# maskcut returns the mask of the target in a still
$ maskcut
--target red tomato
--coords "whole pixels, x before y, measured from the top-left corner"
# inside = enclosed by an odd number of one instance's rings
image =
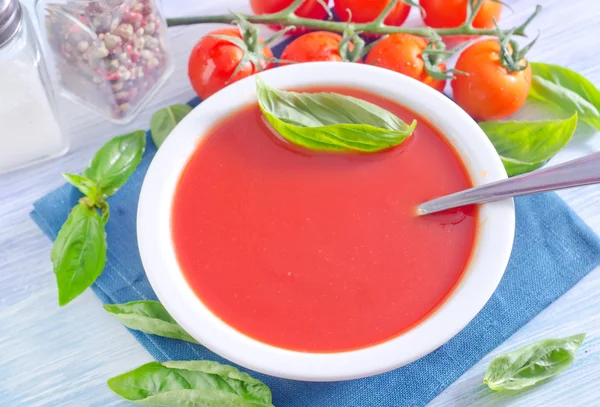
[[[455,101],[468,113],[477,120],[496,120],[504,118],[516,112],[526,100],[531,84],[532,75],[530,66],[521,71],[511,72],[502,65],[499,55],[500,45],[496,39],[487,39],[476,43],[468,47],[459,57],[456,65],[456,69],[467,73],[467,75],[456,75],[456,79],[451,82]],[[522,59],[519,64],[524,65],[526,59]]]
[[[286,46],[281,56],[282,60],[301,62],[326,61],[344,61],[338,49],[342,36],[335,33],[323,31],[316,31],[300,36]]]
[[[457,27],[464,23],[466,16],[468,0],[420,0],[419,3],[426,13],[424,21],[427,26],[438,28],[452,28]],[[473,24],[474,28],[483,28],[488,29],[494,27],[494,20],[499,21],[501,11],[502,7],[502,3],[491,0],[483,0],[483,4],[474,19]]]
[[[444,80],[435,80],[426,72],[421,54],[427,45],[427,41],[424,38],[409,34],[392,34],[378,42],[371,50],[366,58],[365,63],[381,67],[398,72],[418,80],[441,92],[443,91],[446,81]],[[438,66],[443,70],[446,69],[445,63]]]
[[[191,53],[188,64],[188,74],[193,88],[200,98],[205,99],[229,84],[274,66],[274,64],[266,61],[260,61],[260,67],[256,67],[253,63],[248,62],[232,77],[233,73],[244,55],[244,51],[234,44],[228,41],[205,36],[196,44]],[[224,35],[242,39],[238,28],[224,28],[212,31],[208,34]],[[262,53],[267,58],[273,58],[273,54],[269,47],[264,47]]]
[[[280,11],[292,4],[294,0],[250,0],[251,7],[254,13],[258,15],[275,13]],[[327,10],[316,0],[306,0],[297,10],[295,14],[300,17],[310,18],[322,20],[327,16]],[[288,32],[291,34],[297,34],[309,31],[308,29],[299,28]],[[281,26],[270,25],[270,28],[277,30],[281,29]]]
[[[334,9],[339,18],[343,21],[350,21],[358,23],[367,23],[376,19],[381,13],[391,0],[335,0]],[[406,20],[410,11],[410,6],[400,1],[392,10],[386,18],[384,22],[388,25],[399,26]]]

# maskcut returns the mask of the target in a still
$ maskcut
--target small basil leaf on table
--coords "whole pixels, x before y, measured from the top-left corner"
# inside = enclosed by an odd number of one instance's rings
[[[183,104],[176,104],[160,109],[151,117],[151,136],[153,141],[157,148],[161,145],[170,133],[175,127],[192,109],[190,106]]]
[[[51,253],[51,257],[58,288],[59,305],[63,306],[79,295],[96,280],[103,270],[106,259],[106,243],[104,226],[99,214],[95,208],[91,208],[81,202],[73,208],[67,220],[63,225],[54,243]]]
[[[218,407],[273,407],[271,391],[265,384],[233,367],[210,361],[177,361],[161,363],[155,362],[148,363],[138,368],[108,380],[108,386],[116,393],[126,399],[141,405],[153,406]]]
[[[144,131],[139,130],[121,136],[115,137],[104,145],[96,154],[92,160],[90,166],[83,171],[82,175],[94,181],[99,187],[102,198],[106,198],[116,192],[127,180],[135,170],[142,158],[145,149],[146,137]]]
[[[95,182],[88,178],[81,175],[68,173],[62,173],[63,177],[71,184],[77,188],[80,192],[91,200],[92,204],[98,203],[98,187]]]
[[[341,151],[374,152],[386,149],[398,145],[413,133],[416,126],[416,120],[408,125],[392,113],[374,104],[352,97],[334,93],[304,93],[280,90],[267,86],[261,78],[256,78],[258,103],[268,122],[285,140],[312,150],[323,151]]]
[[[115,317],[128,328],[141,331],[146,333],[171,338],[178,339],[194,343],[199,343],[180,327],[160,302],[143,300],[123,304],[110,304],[104,305],[105,310]]]
[[[504,122],[498,121],[480,122],[479,124],[496,149],[509,176],[513,176],[529,172],[541,167],[546,163],[570,141],[577,125],[577,113],[568,119],[560,120],[521,122],[510,121]]]
[[[561,372],[570,367],[573,362],[576,351],[584,340],[586,334],[580,334],[560,339],[546,339],[525,346],[508,353],[497,356],[490,363],[485,373],[484,382],[493,390],[521,390],[532,386]]]
[[[600,91],[591,82],[581,75],[569,69],[555,65],[535,62],[530,64],[532,68],[532,84],[529,95],[532,98],[551,103],[561,108],[570,113],[576,112],[582,120],[600,131]]]

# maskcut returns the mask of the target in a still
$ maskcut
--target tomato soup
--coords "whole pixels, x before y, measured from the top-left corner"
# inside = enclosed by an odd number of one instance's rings
[[[355,96],[379,105],[406,121],[419,120],[413,136],[399,146],[379,153],[365,154],[320,153],[294,147],[279,139],[266,124],[257,104],[249,105],[218,123],[193,154],[182,175],[176,190],[172,210],[172,235],[177,258],[187,282],[202,302],[223,321],[240,332],[261,342],[290,350],[313,352],[335,352],[353,350],[384,342],[412,328],[436,310],[457,286],[469,261],[476,234],[476,209],[472,207],[424,217],[415,216],[415,207],[423,201],[470,187],[471,183],[465,168],[449,144],[431,125],[405,108],[375,95],[352,89],[326,88],[309,91],[331,91]]]

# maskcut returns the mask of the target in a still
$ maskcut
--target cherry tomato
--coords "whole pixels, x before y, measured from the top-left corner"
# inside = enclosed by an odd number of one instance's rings
[[[531,84],[532,75],[530,66],[520,71],[511,72],[502,65],[499,55],[500,45],[496,39],[487,39],[476,43],[468,47],[459,57],[456,65],[456,69],[467,73],[467,75],[456,75],[456,79],[451,82],[455,101],[468,113],[477,120],[496,120],[504,118],[516,112],[526,100]],[[523,65],[527,62],[523,58],[518,64]]]
[[[381,67],[398,72],[418,80],[441,92],[443,91],[446,80],[435,80],[426,72],[421,54],[427,45],[427,41],[420,37],[409,34],[392,34],[378,42],[371,50],[366,58],[365,63]],[[445,64],[439,64],[440,70],[446,70]]]
[[[297,38],[286,46],[281,56],[282,60],[301,62],[326,61],[344,61],[338,49],[342,36],[335,33],[323,31],[315,31],[303,35]]]
[[[350,21],[358,23],[366,23],[371,22],[377,18],[389,3],[392,0],[335,0],[334,7],[335,12],[342,21]],[[398,26],[402,25],[407,18],[410,11],[410,6],[401,1],[390,11],[384,22],[388,25]]]
[[[428,26],[436,28],[452,28],[460,26],[466,19],[468,0],[420,0],[419,3],[425,12],[424,22]],[[494,20],[499,21],[502,6],[501,2],[490,0],[483,0],[482,6],[474,18],[473,25],[476,28],[483,28],[488,29],[494,27]]]
[[[258,15],[275,13],[280,11],[292,4],[294,0],[250,0],[251,7],[254,13]],[[300,17],[310,18],[322,20],[327,16],[327,10],[316,0],[307,0],[296,10],[295,14]],[[309,31],[309,29],[299,28],[289,31],[290,34],[294,35]],[[275,30],[279,30],[283,27],[274,25],[270,25],[269,27]]]
[[[232,77],[233,73],[244,55],[244,51],[234,44],[225,40],[205,36],[196,44],[191,53],[188,64],[188,74],[193,88],[200,98],[205,99],[229,84],[254,74],[261,70],[271,68],[275,64],[265,61],[259,61],[260,69],[249,61]],[[238,28],[224,28],[212,31],[208,34],[224,35],[242,39]],[[264,47],[262,53],[267,58],[273,58],[273,54],[269,47]]]

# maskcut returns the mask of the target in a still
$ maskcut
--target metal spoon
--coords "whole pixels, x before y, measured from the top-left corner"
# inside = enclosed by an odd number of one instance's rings
[[[425,215],[474,203],[484,203],[512,197],[538,193],[574,187],[600,183],[600,153],[596,153],[558,165],[549,167],[518,176],[451,194],[422,203],[417,210],[418,215]]]

